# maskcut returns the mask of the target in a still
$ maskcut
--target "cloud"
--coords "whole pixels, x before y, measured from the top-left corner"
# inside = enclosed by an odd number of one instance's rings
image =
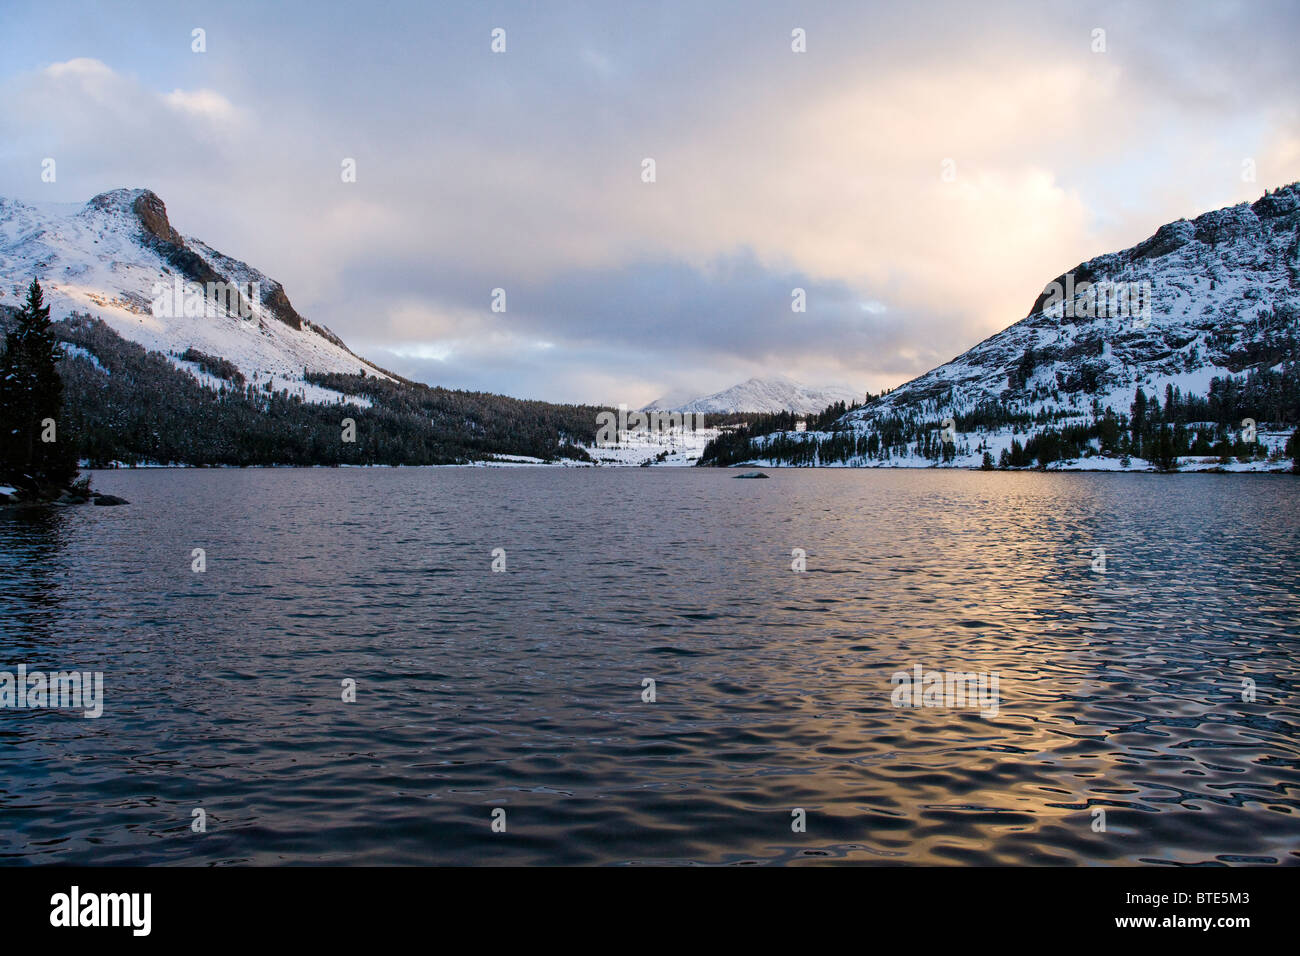
[[[228,99],[213,90],[203,89],[188,91],[176,89],[164,97],[166,104],[181,113],[216,126],[230,128],[240,117],[240,113]]]
[[[631,13],[612,4],[502,5],[491,12],[397,4],[325,21],[308,5],[231,5],[208,21],[208,53],[191,54],[188,33],[148,2],[106,24],[91,46],[51,8],[32,6],[25,14],[51,55],[44,65],[0,78],[0,192],[26,199],[80,200],[117,185],[151,186],[166,200],[175,226],[280,278],[298,309],[394,370],[446,384],[560,399],[641,402],[678,387],[702,394],[768,372],[877,390],[930,368],[1023,316],[1044,282],[1081,261],[1138,242],[1167,221],[1247,198],[1300,177],[1300,78],[1292,43],[1300,14],[1283,3],[1252,4],[1250,10],[1173,4],[935,3],[922,10],[881,5],[663,4]],[[39,183],[41,157],[59,158],[59,184]],[[509,53],[490,53],[489,30],[508,28]],[[807,29],[808,53],[790,51],[792,26]],[[808,291],[808,313],[790,312],[792,288]],[[489,295],[505,287],[510,311],[491,313]],[[1092,29],[1107,30],[1107,53],[1091,52]],[[656,159],[657,182],[640,181],[643,158]],[[357,182],[341,182],[342,159],[356,159]],[[1242,180],[1242,159],[1256,159],[1257,182]]]
[[[548,394],[558,398],[644,404],[671,387],[699,382],[716,391],[740,379],[781,369],[795,378],[867,387],[862,368],[872,368],[889,377],[909,377],[953,356],[928,345],[903,358],[900,351],[916,334],[928,329],[927,341],[943,342],[943,321],[890,307],[862,287],[765,264],[749,249],[696,266],[670,257],[642,260],[608,268],[579,268],[506,283],[506,312],[491,311],[492,274],[439,270],[427,277],[439,293],[436,299],[416,298],[413,284],[397,292],[382,279],[371,291],[372,309],[386,319],[373,323],[355,344],[366,354],[387,348],[394,369],[405,374],[438,373],[438,381],[492,389],[489,369],[498,368],[493,356],[509,354],[514,364],[507,390],[518,390],[521,373],[536,381],[553,374]],[[575,391],[575,383],[600,380],[608,391],[592,396]],[[412,275],[414,262],[388,263],[394,277]],[[592,379],[575,366],[576,356],[603,374]],[[802,289],[806,312],[792,310],[793,291]],[[364,264],[358,274],[376,274]]]
[[[219,176],[234,156],[247,146],[247,131],[255,124],[247,111],[238,109],[218,92],[210,89],[155,91],[97,59],[81,57],[51,64],[38,71],[6,78],[1,86],[4,106],[0,106],[0,133],[12,144],[0,157],[0,173],[20,198],[83,201],[101,191],[122,186],[147,185],[166,196],[167,190],[184,199],[198,181]],[[59,178],[54,184],[42,183],[34,156],[49,156],[59,161]]]
[[[79,57],[60,63],[51,64],[43,71],[47,76],[56,81],[73,80],[81,83],[90,88],[102,87],[112,82],[115,78],[113,71],[104,63],[93,58]]]

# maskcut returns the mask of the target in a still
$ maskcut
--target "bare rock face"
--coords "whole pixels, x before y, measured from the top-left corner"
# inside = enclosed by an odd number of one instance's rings
[[[165,205],[161,199],[150,190],[143,190],[132,205],[132,209],[147,234],[160,240],[180,246],[185,246],[183,238],[169,223]]]
[[[190,279],[197,282],[222,281],[222,277],[204,257],[188,246],[183,237],[170,225],[164,203],[158,195],[147,189],[141,191],[130,207],[139,221],[148,242],[152,242],[168,261]],[[273,282],[262,291],[262,302],[276,319],[296,330],[303,329],[303,320],[293,307],[280,284]]]
[[[91,208],[128,215],[139,223],[142,245],[154,250],[186,279],[200,284],[222,281],[222,276],[200,255],[188,246],[185,240],[170,224],[165,205],[159,196],[150,190],[117,189],[95,196],[88,204]]]
[[[303,320],[293,307],[280,284],[276,283],[262,293],[263,304],[270,310],[275,318],[294,329],[299,330],[303,327]]]

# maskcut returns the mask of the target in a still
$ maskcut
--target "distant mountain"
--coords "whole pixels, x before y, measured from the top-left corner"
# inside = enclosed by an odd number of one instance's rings
[[[831,405],[843,401],[847,405],[862,401],[864,394],[846,386],[808,387],[781,376],[753,378],[712,395],[684,400],[676,396],[662,398],[646,406],[644,410],[723,414],[746,412],[774,413],[784,411],[800,414],[813,414],[821,412]]]
[[[174,229],[162,200],[149,189],[117,189],[78,204],[29,204],[0,198],[0,332],[7,326],[33,277],[41,283],[67,357],[62,362],[69,433],[83,457],[96,465],[114,461],[201,464],[424,464],[471,461],[501,455],[587,460],[579,445],[594,444],[598,407],[558,405],[428,387],[389,373],[351,352],[338,336],[298,314],[279,281]],[[343,419],[354,422],[353,440],[344,439]]]
[[[717,464],[750,459],[802,464],[979,466],[986,450],[996,462],[1016,466],[1116,467],[1127,457],[1131,467],[1285,467],[1285,462],[1250,462],[1261,455],[1278,455],[1300,415],[1300,184],[1293,183],[1259,199],[1160,227],[1152,237],[1129,249],[1091,259],[1047,284],[1023,319],[947,363],[848,413],[829,432],[730,436],[704,457]]]

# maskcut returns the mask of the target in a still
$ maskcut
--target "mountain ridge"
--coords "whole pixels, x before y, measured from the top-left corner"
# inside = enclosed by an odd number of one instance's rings
[[[52,331],[63,345],[64,412],[59,431],[91,466],[146,463],[203,465],[444,464],[489,461],[504,455],[548,461],[591,463],[582,446],[594,445],[598,407],[554,404],[427,386],[390,373],[352,352],[336,334],[300,315],[277,280],[173,227],[162,199],[149,189],[117,189],[98,194],[85,203],[30,204],[0,197],[0,333],[12,324],[31,279],[38,279],[52,312]]]
[[[30,204],[0,197],[0,304],[14,304],[31,277],[39,278],[57,315],[74,311],[98,315],[123,337],[164,354],[180,354],[190,347],[231,361],[249,380],[256,376],[296,390],[307,400],[333,400],[304,385],[304,368],[320,373],[387,374],[354,353],[329,329],[306,320],[293,306],[281,284],[243,261],[221,253],[196,238],[183,236],[170,222],[164,201],[150,189],[120,188],[98,194],[83,204]],[[192,316],[178,306],[166,316],[153,306],[159,288],[170,289],[177,280],[205,287],[210,283],[235,287],[231,304],[207,301],[203,314]],[[246,291],[255,287],[259,293],[248,302]]]
[[[806,386],[780,375],[754,377],[715,393],[680,402],[666,397],[644,406],[643,411],[655,411],[715,414],[791,412],[797,414],[816,414],[841,401],[848,405],[862,401],[863,393],[846,386],[834,385],[819,387]]]
[[[1263,405],[1250,419],[1294,428],[1300,325],[1300,182],[1267,193],[1254,203],[1241,203],[1163,225],[1136,246],[1091,258],[1045,284],[1027,315],[945,363],[850,411],[827,432],[749,434],[746,448],[735,439],[723,458],[808,464],[807,451],[826,440],[831,460],[814,451],[817,464],[976,467],[988,450],[996,461],[1038,436],[1070,434],[1057,457],[1047,448],[1039,466],[1063,467],[1084,457],[1100,468],[1126,456],[1146,468],[1151,462],[1131,448],[1124,455],[1117,441],[1102,442],[1099,432],[1108,408],[1116,420],[1131,418],[1140,392],[1159,403],[1173,397],[1177,415],[1247,409],[1232,390],[1253,387]],[[1184,428],[1187,448],[1213,446],[1221,466],[1230,420],[1215,420],[1192,435],[1188,426],[1209,423],[1170,419],[1160,424]],[[1255,381],[1229,384],[1244,374]]]

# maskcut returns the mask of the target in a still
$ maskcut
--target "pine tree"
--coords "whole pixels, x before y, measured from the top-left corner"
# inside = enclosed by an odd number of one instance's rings
[[[64,485],[76,475],[76,463],[71,436],[59,434],[59,418],[62,407],[63,384],[57,368],[62,352],[51,328],[49,307],[45,305],[41,286],[33,279],[23,306],[17,314],[15,327],[6,335],[4,352],[0,359],[0,467],[13,477]]]
[[[1170,429],[1162,425],[1158,429],[1155,458],[1158,468],[1162,471],[1174,471],[1177,466],[1177,449]]]
[[[1139,387],[1136,392],[1135,399],[1131,407],[1131,430],[1133,453],[1139,456],[1143,454],[1142,444],[1148,406],[1147,399],[1143,390]]]

